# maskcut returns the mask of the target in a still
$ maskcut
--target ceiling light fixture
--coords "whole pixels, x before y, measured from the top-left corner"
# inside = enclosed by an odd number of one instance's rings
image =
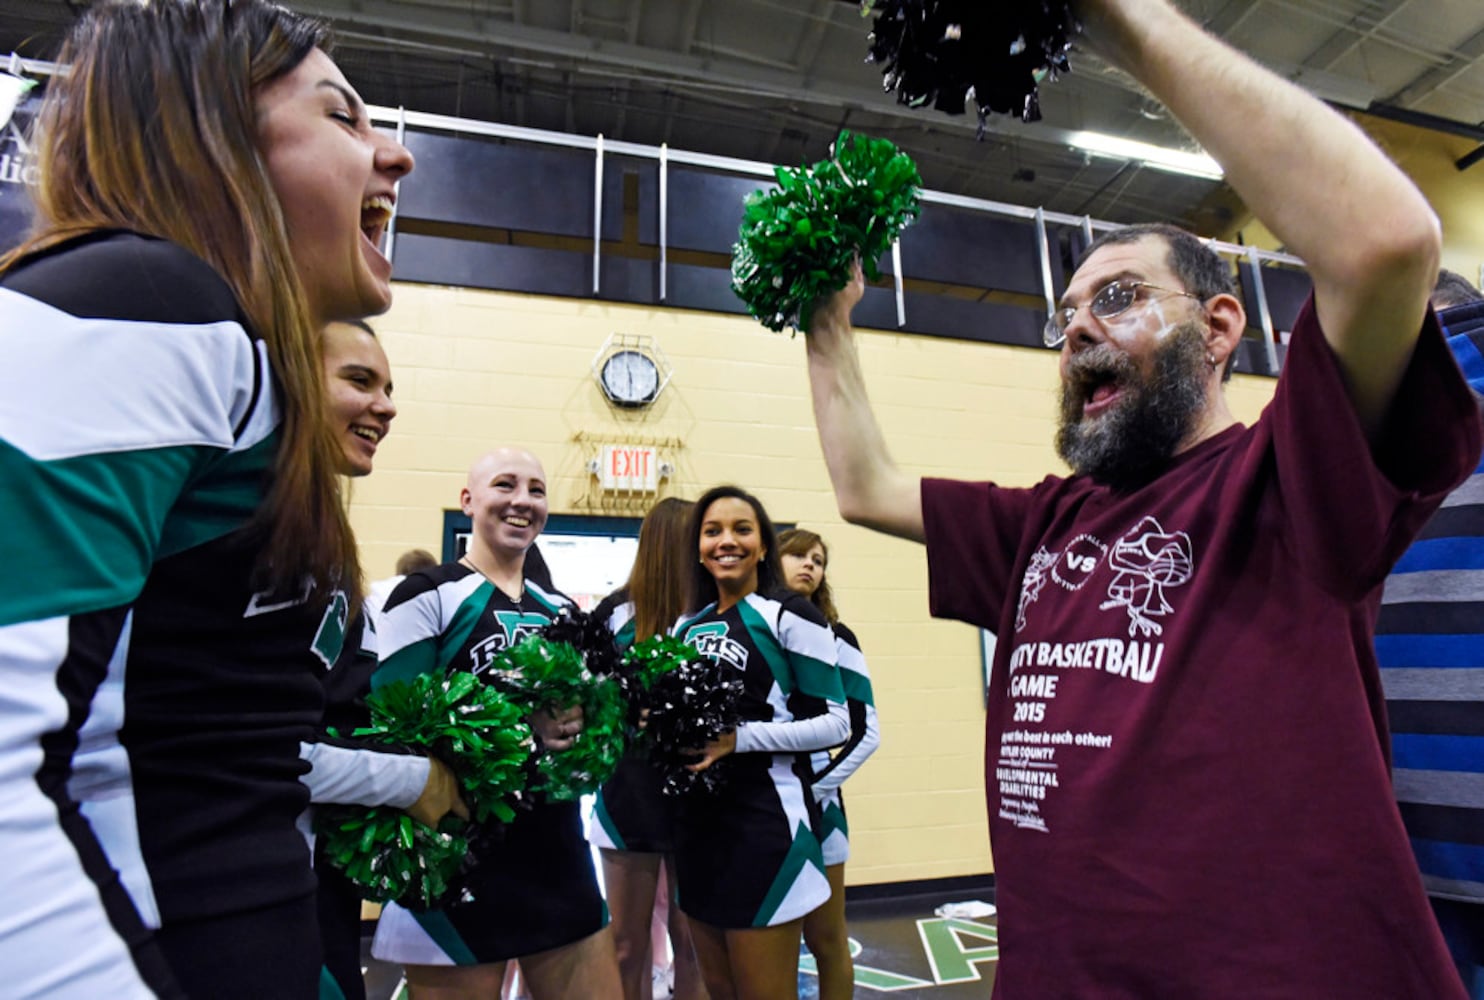
[[[1183,151],[1094,132],[1072,132],[1067,139],[1071,145],[1094,155],[1138,162],[1150,168],[1213,180],[1224,180],[1224,169],[1208,154]]]

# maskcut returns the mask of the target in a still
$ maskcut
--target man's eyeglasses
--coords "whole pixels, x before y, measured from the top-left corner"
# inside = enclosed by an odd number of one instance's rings
[[[1199,295],[1155,285],[1147,282],[1129,279],[1120,279],[1105,285],[1096,292],[1086,305],[1092,315],[1099,320],[1109,320],[1125,312],[1135,305],[1139,296],[1139,289],[1144,288],[1200,300]],[[1049,315],[1043,330],[1043,340],[1047,347],[1059,348],[1066,338],[1066,331],[1079,307],[1059,307]]]

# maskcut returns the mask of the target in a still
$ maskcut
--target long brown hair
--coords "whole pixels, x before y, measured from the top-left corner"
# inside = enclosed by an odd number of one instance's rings
[[[824,562],[818,586],[810,597],[811,601],[832,625],[839,622],[839,615],[834,602],[827,574],[829,558],[829,549],[823,538],[816,533],[802,528],[792,528],[779,533],[778,544],[780,557],[784,555],[806,556],[813,547],[819,546],[824,556]]]
[[[296,587],[308,576],[321,588],[359,589],[361,574],[337,473],[340,450],[326,412],[320,347],[290,249],[282,210],[257,147],[256,90],[296,68],[314,48],[328,48],[327,28],[264,0],[151,0],[147,3],[103,1],[84,14],[59,56],[71,69],[50,82],[38,121],[37,150],[40,182],[33,193],[37,211],[32,237],[0,262],[0,272],[28,254],[93,231],[120,228],[171,241],[209,263],[228,284],[269,351],[283,410],[274,480],[254,522],[265,541],[257,563],[261,585]]]
[[[685,569],[694,558],[694,552],[687,540],[688,522],[694,503],[670,496],[659,501],[644,518],[641,526],[637,553],[626,586],[630,600],[634,605],[635,641],[641,641],[654,635],[666,633],[687,608],[687,577]]]

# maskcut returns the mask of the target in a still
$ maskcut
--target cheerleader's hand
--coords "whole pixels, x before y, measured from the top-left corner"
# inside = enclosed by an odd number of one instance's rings
[[[693,772],[699,772],[707,769],[720,759],[734,752],[737,740],[737,735],[734,729],[723,733],[700,750],[691,752],[697,758],[695,764],[687,765],[686,770]]]
[[[532,714],[528,719],[529,724],[538,737],[544,749],[555,752],[559,752],[571,748],[577,735],[582,731],[584,724],[584,714],[581,705],[575,705],[564,709],[543,709]]]
[[[414,819],[435,829],[443,818],[450,812],[463,819],[469,819],[469,811],[460,794],[458,781],[447,765],[437,758],[429,758],[430,767],[428,777],[423,790],[416,801],[404,811]]]

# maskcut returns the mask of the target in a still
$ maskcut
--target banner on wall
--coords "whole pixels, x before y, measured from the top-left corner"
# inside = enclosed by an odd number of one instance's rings
[[[0,134],[0,253],[20,243],[30,228],[32,219],[31,189],[37,182],[38,169],[30,135],[31,125],[40,102],[39,88],[35,88],[16,109]]]

